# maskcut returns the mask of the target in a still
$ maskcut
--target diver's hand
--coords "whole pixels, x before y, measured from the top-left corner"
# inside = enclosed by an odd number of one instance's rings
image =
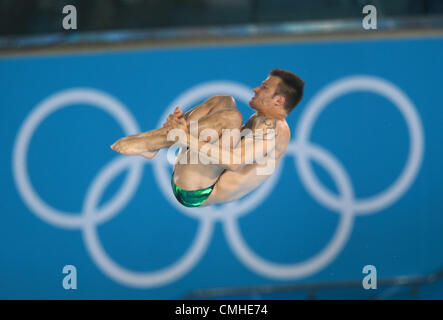
[[[172,129],[176,129],[184,131],[187,134],[185,135],[189,135],[189,129],[186,121],[183,117],[181,118],[176,118],[172,120],[171,121],[170,128]]]
[[[183,114],[180,108],[178,106],[174,109],[174,113],[170,114],[167,119],[165,123],[164,122],[163,127],[170,127],[173,125],[173,121],[176,119],[183,118]]]

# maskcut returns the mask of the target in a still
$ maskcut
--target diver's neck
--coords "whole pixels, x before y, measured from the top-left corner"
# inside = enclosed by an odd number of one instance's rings
[[[265,113],[261,111],[257,110],[257,116],[262,117],[269,117],[278,120],[285,120],[286,116],[287,115],[283,112],[269,112]]]

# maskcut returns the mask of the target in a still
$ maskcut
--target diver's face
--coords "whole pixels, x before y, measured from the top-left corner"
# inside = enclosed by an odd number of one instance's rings
[[[262,84],[254,89],[255,94],[248,104],[254,109],[258,111],[264,111],[268,108],[272,108],[276,102],[275,95],[276,90],[281,80],[277,77],[270,76],[262,82]]]

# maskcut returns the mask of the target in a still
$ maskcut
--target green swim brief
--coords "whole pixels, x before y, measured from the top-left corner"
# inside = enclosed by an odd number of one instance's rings
[[[207,199],[210,195],[215,185],[215,184],[210,187],[202,189],[196,190],[184,190],[180,188],[175,184],[174,179],[174,172],[171,179],[171,184],[173,192],[177,200],[183,205],[187,207],[197,207],[202,205]]]

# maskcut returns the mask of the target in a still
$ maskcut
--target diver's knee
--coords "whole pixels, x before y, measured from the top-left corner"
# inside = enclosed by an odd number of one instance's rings
[[[211,97],[207,100],[208,102],[217,106],[222,106],[228,108],[234,108],[236,107],[236,103],[234,98],[232,96],[228,95],[216,95]]]
[[[231,96],[227,95],[223,95],[221,99],[223,100],[223,104],[230,108],[236,108],[236,103],[235,99]]]

